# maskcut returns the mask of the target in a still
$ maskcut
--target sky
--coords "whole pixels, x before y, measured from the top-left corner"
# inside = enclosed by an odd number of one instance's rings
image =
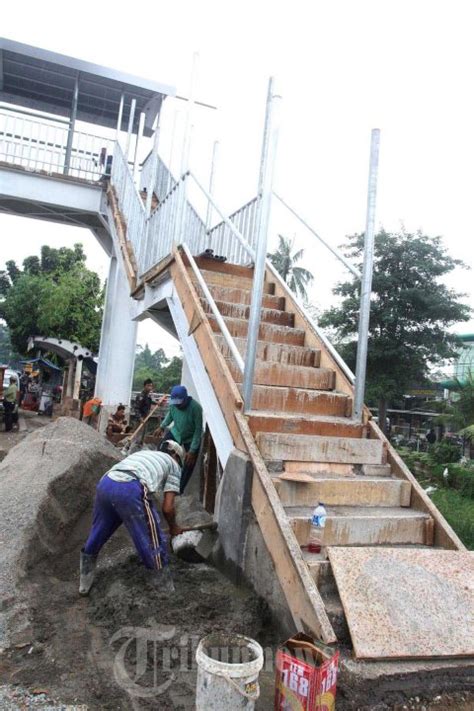
[[[208,181],[213,142],[219,140],[215,197],[228,214],[256,194],[267,80],[272,74],[281,95],[280,134],[274,187],[331,245],[341,245],[347,235],[364,229],[365,220],[370,132],[375,126],[381,129],[381,142],[376,225],[391,230],[423,231],[431,235],[442,235],[451,254],[474,268],[474,212],[471,207],[474,184],[474,104],[471,91],[474,56],[472,2],[461,0],[338,0],[248,1],[230,2],[203,0],[143,1],[138,5],[82,0],[80,7],[49,0],[38,3],[24,0],[20,19],[12,3],[2,8],[0,35],[176,86],[179,94],[188,95],[193,53],[199,52],[197,98],[217,106],[217,110],[198,108],[194,114],[190,166],[204,182]],[[20,261],[46,243],[55,246],[83,241],[90,265],[105,279],[108,260],[92,235],[83,230],[1,215],[2,258]],[[347,274],[342,266],[310,235],[275,206],[269,244],[271,250],[280,231],[295,239],[295,248],[305,248],[303,264],[316,276],[309,298],[318,308],[326,308],[335,302],[330,289]],[[178,172],[180,136],[184,122],[184,102],[165,100],[159,152]],[[138,342],[164,348],[170,356],[178,352],[178,343],[148,320],[139,326]],[[448,279],[449,286],[467,294],[465,300],[474,306],[473,271],[457,270]],[[174,153],[170,153],[171,126],[176,115],[177,130]],[[462,333],[474,331],[474,320],[455,329]]]

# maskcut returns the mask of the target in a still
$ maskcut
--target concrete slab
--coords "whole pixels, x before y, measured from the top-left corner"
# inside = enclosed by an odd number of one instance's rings
[[[350,631],[356,659],[417,659],[433,657],[463,657],[474,656],[474,554],[466,551],[422,550],[358,548],[330,548],[328,553]]]
[[[298,479],[291,481],[277,483],[277,489],[282,503],[286,506],[301,506],[316,505],[320,501],[326,505],[341,506],[371,506],[394,507],[399,506],[406,507],[410,506],[411,484],[400,480],[390,479],[385,477],[379,479],[360,476],[352,478],[321,478],[307,482],[304,486],[298,485]],[[294,473],[290,475],[294,477],[302,476],[302,473]]]
[[[257,444],[264,458],[288,460],[360,464],[382,464],[383,452],[383,444],[381,440],[309,435],[298,435],[282,433],[258,433],[256,437]]]

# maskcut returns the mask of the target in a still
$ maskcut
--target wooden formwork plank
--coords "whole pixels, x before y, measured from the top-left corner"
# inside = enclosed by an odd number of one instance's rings
[[[250,456],[254,470],[252,485],[252,505],[266,545],[274,564],[276,573],[286,598],[297,629],[309,632],[316,635],[326,643],[335,643],[337,639],[326,612],[323,600],[303,559],[300,547],[297,541],[269,474],[251,433],[246,418],[237,411],[235,417]]]
[[[179,252],[176,250],[174,262],[170,266],[171,275],[189,323],[194,320],[198,324],[193,333],[194,337],[223,412],[225,419],[237,448],[245,451],[246,448],[233,414],[243,406],[243,401],[229,370],[226,362],[215,341],[212,330],[206,315],[202,308],[199,298]]]
[[[114,189],[109,182],[106,193],[108,201],[111,209],[118,238],[120,250],[122,255],[126,275],[129,282],[130,289],[132,293],[135,291],[137,274],[136,269],[136,261],[133,252],[133,248],[126,236],[126,225],[119,207]]]

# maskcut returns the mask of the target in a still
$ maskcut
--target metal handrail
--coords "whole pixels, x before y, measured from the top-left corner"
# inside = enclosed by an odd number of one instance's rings
[[[300,215],[280,196],[275,192],[272,193],[286,209],[309,231],[339,260],[345,265],[347,269],[351,271],[357,279],[361,280],[362,276],[358,269],[352,265],[342,253],[336,248],[332,246],[313,229],[304,218]]]
[[[244,362],[242,357],[236,346],[234,341],[217,306],[197,265],[187,245],[184,242],[181,246],[184,251],[201,289],[206,299],[217,322],[221,332],[241,372],[244,373]]]
[[[255,260],[255,251],[250,246],[240,232],[220,208],[212,197],[196,177],[192,171],[188,171],[190,176],[207,199],[212,205],[223,221],[229,228],[233,234],[237,239],[243,248],[251,258],[253,260]]]

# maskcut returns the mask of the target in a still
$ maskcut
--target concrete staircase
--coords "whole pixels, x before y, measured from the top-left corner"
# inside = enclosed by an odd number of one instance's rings
[[[430,513],[416,506],[412,499],[412,482],[401,477],[387,461],[387,442],[375,435],[366,412],[362,423],[352,420],[352,394],[348,388],[337,389],[341,378],[336,365],[329,368],[327,354],[323,366],[322,349],[314,347],[306,329],[297,324],[294,311],[287,310],[288,296],[280,296],[267,270],[259,335],[252,410],[247,416],[248,425],[269,472],[289,523],[301,548],[303,559],[326,605],[326,612],[336,630],[346,630],[343,613],[329,563],[324,552],[315,555],[306,550],[312,510],[321,501],[327,506],[328,516],[325,531],[326,546],[371,546],[424,547],[433,545],[435,523]],[[214,299],[241,354],[245,353],[251,294],[252,270],[245,267],[198,258],[197,262]],[[214,334],[214,339],[237,386],[241,391],[242,376],[190,269],[190,275]]]

